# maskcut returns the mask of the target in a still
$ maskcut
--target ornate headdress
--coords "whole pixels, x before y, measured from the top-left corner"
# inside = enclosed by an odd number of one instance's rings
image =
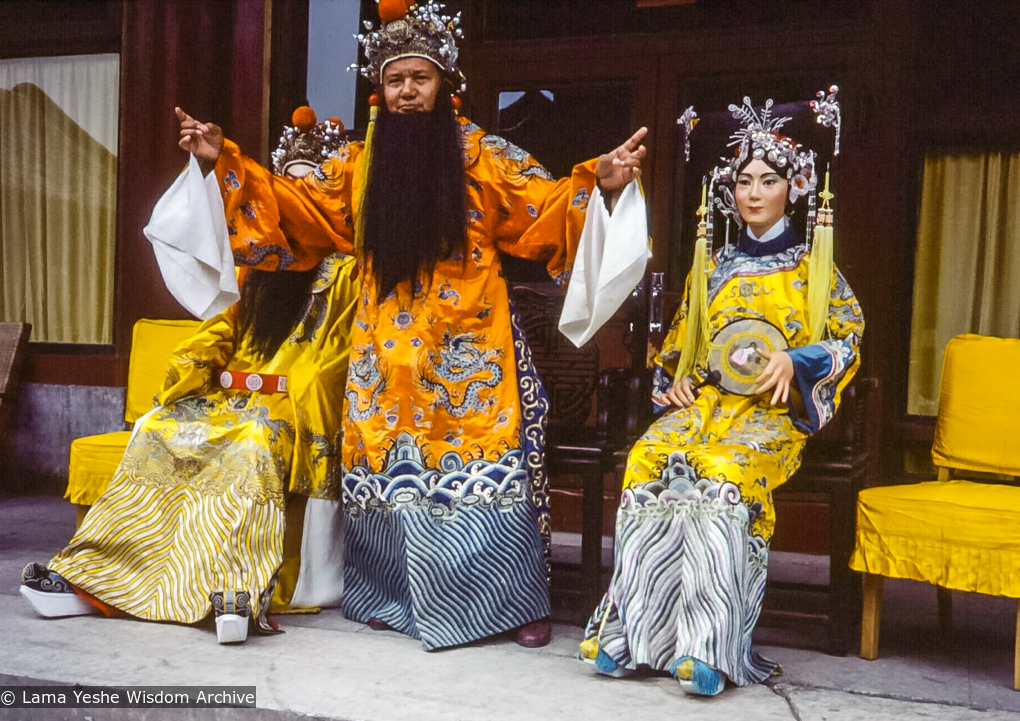
[[[736,146],[735,156],[718,169],[717,181],[735,184],[741,167],[751,160],[758,159],[781,172],[790,183],[789,199],[791,203],[816,187],[815,161],[816,155],[813,150],[804,150],[800,144],[778,132],[792,117],[772,117],[773,99],[768,99],[760,114],[756,112],[749,97],[744,96],[743,107],[731,104],[728,109],[743,125],[731,137],[730,147]]]
[[[329,157],[337,155],[347,142],[343,134],[344,126],[338,119],[330,118],[317,125],[315,112],[309,106],[301,106],[292,113],[292,126],[284,126],[277,149],[272,152],[273,172],[279,175],[284,175],[290,165],[300,164],[310,168],[316,168]]]
[[[809,204],[807,238],[811,238],[813,232],[815,191],[817,187],[816,151],[803,148],[801,144],[778,131],[794,118],[787,116],[773,116],[773,100],[768,99],[759,112],[748,97],[744,97],[742,106],[732,104],[728,106],[729,113],[738,123],[738,127],[729,137],[728,147],[736,147],[732,156],[721,158],[722,163],[707,173],[707,204],[742,227],[743,223],[736,206],[733,190],[741,168],[752,159],[760,159],[775,169],[789,181],[789,202],[796,202],[800,196],[807,196]],[[811,109],[818,125],[835,129],[834,157],[839,155],[841,112],[837,99],[838,87],[833,85],[826,91],[819,91],[816,99],[804,104]],[[691,106],[677,122],[684,128],[686,159],[690,160],[690,135],[700,119]],[[703,220],[711,229],[711,217],[702,213]]]
[[[373,22],[365,21],[364,26],[367,32],[355,36],[364,49],[367,61],[365,65],[352,64],[349,69],[356,69],[375,86],[379,85],[385,65],[394,60],[407,57],[422,57],[432,62],[445,72],[461,93],[466,89],[465,78],[457,67],[458,51],[456,39],[462,36],[460,25],[460,12],[452,16],[444,14],[444,5],[430,0],[420,4],[408,4],[403,0],[377,0],[381,19],[379,30],[374,30]]]
[[[759,159],[784,174],[789,183],[789,201],[794,202],[804,194],[808,200],[807,225],[805,239],[810,251],[808,263],[808,316],[812,340],[818,340],[824,332],[830,280],[832,271],[833,212],[828,203],[834,197],[829,191],[829,176],[827,170],[824,190],[817,194],[824,202],[816,214],[816,154],[778,131],[794,118],[772,115],[773,101],[768,99],[759,114],[746,96],[742,106],[730,104],[728,110],[741,126],[730,137],[729,147],[736,146],[734,156],[712,169],[703,182],[693,266],[688,317],[688,335],[685,339],[677,376],[690,372],[698,346],[708,338],[707,310],[707,276],[710,269],[714,231],[713,210],[718,209],[727,219],[727,243],[730,219],[743,226],[733,191],[740,169],[750,160]],[[835,129],[834,157],[839,154],[841,112],[836,96],[839,87],[833,85],[808,104],[818,125]],[[684,128],[686,157],[690,157],[690,136],[699,120],[692,106],[676,121]]]

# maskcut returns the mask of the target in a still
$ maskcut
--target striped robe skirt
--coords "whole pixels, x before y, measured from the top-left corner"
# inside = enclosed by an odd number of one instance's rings
[[[275,575],[283,560],[284,515],[283,494],[294,442],[293,429],[267,407],[269,396],[228,392],[212,401],[207,397],[188,399],[153,411],[139,420],[120,464],[105,493],[94,504],[69,544],[47,565],[79,589],[128,615],[147,620],[195,623],[212,611],[209,593],[217,591],[247,591],[250,595],[252,616],[258,618],[269,600]]]
[[[752,634],[761,610],[765,588],[769,546],[775,521],[771,492],[787,480],[799,466],[805,436],[795,431],[789,416],[752,399],[724,396],[708,388],[694,406],[684,410],[675,409],[655,422],[631,450],[616,522],[614,570],[609,589],[589,620],[581,647],[581,658],[594,659],[601,651],[623,671],[642,665],[672,672],[677,662],[689,655],[720,671],[739,686],[762,681],[775,671],[778,665],[752,650]]]

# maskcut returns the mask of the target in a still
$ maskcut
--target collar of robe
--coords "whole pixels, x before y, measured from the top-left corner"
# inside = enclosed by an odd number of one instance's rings
[[[752,239],[748,234],[747,226],[741,229],[736,248],[741,252],[752,257],[760,257],[777,254],[793,248],[800,243],[794,230],[792,223],[786,222],[785,226],[781,233],[774,238],[763,242]]]

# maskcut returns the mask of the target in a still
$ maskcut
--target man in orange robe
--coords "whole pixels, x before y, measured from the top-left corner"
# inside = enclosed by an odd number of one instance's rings
[[[182,147],[196,156],[204,172],[216,171],[236,263],[267,270],[301,270],[336,250],[361,256],[364,266],[363,291],[353,332],[344,414],[342,489],[345,512],[344,613],[350,619],[400,631],[421,640],[427,650],[457,645],[512,629],[523,646],[548,644],[550,603],[543,536],[548,539],[548,503],[542,456],[546,400],[509,300],[499,253],[544,260],[555,280],[568,278],[590,202],[602,212],[619,198],[636,195],[645,128],[614,151],[575,167],[570,177],[557,181],[525,151],[457,116],[456,24],[431,0],[363,37],[368,63],[361,71],[378,87],[367,143],[352,143],[300,182],[277,178],[245,156],[214,125],[198,122],[178,109]],[[641,237],[642,264],[648,238]]]

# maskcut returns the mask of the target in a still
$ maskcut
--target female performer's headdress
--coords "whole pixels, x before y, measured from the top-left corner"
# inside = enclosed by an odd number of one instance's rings
[[[278,175],[286,175],[288,168],[298,167],[304,171],[293,174],[301,176],[310,171],[316,169],[328,158],[339,154],[341,150],[347,143],[342,122],[335,118],[330,118],[318,124],[314,109],[307,106],[301,106],[292,113],[292,126],[284,126],[277,149],[272,152],[273,171]]]
[[[816,184],[815,165],[816,153],[812,150],[804,150],[800,144],[778,132],[792,117],[772,117],[773,100],[768,99],[760,114],[756,112],[749,97],[745,97],[743,106],[729,105],[730,112],[742,121],[742,127],[735,132],[729,145],[736,146],[735,156],[719,169],[718,181],[735,184],[740,168],[753,159],[759,159],[780,172],[790,183],[789,198],[791,202],[813,190]]]
[[[736,206],[734,188],[740,169],[750,160],[759,159],[783,174],[790,184],[789,201],[795,203],[800,196],[807,196],[808,207],[805,240],[810,252],[808,260],[808,320],[812,342],[819,340],[825,329],[832,269],[832,234],[833,212],[829,205],[834,195],[829,191],[829,173],[827,169],[823,191],[817,194],[824,201],[816,213],[816,154],[778,131],[794,118],[773,115],[773,102],[770,98],[758,112],[745,96],[742,106],[731,104],[728,110],[739,126],[729,137],[729,147],[735,147],[734,155],[712,169],[703,181],[688,310],[687,331],[676,376],[685,375],[693,369],[698,349],[708,338],[707,297],[707,280],[714,236],[714,210],[718,209],[727,219],[726,243],[731,219],[741,227],[743,223]],[[841,109],[836,97],[839,88],[833,84],[827,91],[818,91],[816,99],[808,103],[818,125],[835,129],[834,157],[839,155]],[[685,159],[690,160],[690,135],[700,120],[691,106],[677,121],[684,129]]]
[[[444,14],[444,5],[430,0],[420,4],[413,4],[407,0],[377,0],[381,22],[378,31],[370,20],[364,22],[366,32],[355,36],[364,50],[366,61],[364,65],[353,64],[349,69],[356,69],[375,86],[379,86],[384,68],[389,62],[406,57],[421,57],[434,63],[445,73],[460,93],[466,89],[465,78],[457,67],[458,51],[456,39],[462,36],[459,12],[452,16]]]

